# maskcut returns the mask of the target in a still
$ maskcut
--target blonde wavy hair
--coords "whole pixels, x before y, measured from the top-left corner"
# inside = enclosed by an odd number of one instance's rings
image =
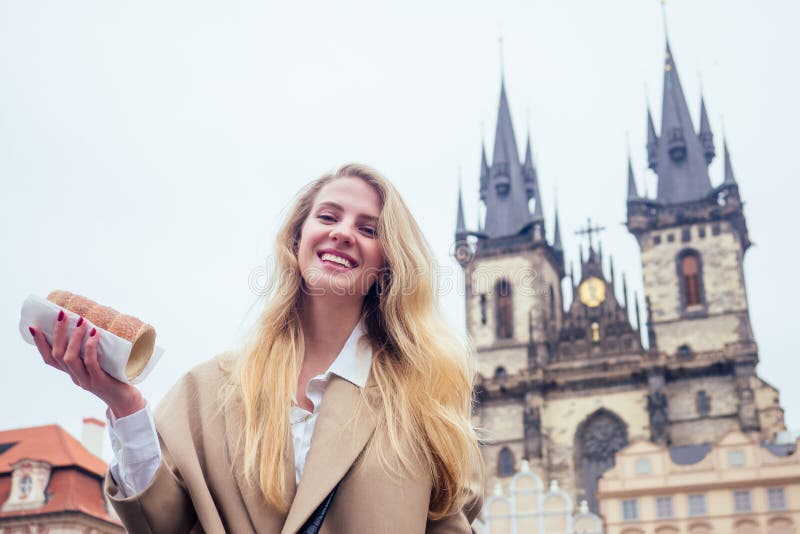
[[[376,171],[364,165],[349,164],[310,183],[300,192],[277,236],[273,282],[276,287],[253,329],[232,376],[242,398],[245,425],[240,444],[243,448],[244,468],[248,480],[260,489],[267,504],[284,512],[288,507],[286,482],[284,476],[290,428],[289,413],[304,354],[304,346],[299,309],[302,300],[303,284],[296,253],[303,223],[309,215],[319,191],[331,181],[344,177],[358,177],[374,188],[382,201],[377,231],[387,267],[365,296],[362,311],[366,335],[374,352],[369,384],[378,393],[369,397],[378,414],[379,428],[403,467],[411,469],[413,465],[424,465],[433,480],[429,516],[433,521],[458,510],[480,453],[471,420],[474,351],[470,343],[454,332],[444,320],[437,305],[434,256],[424,236],[396,188]],[[421,444],[410,452],[406,443]]]

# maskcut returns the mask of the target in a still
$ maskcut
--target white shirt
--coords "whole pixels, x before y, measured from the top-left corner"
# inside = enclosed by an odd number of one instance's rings
[[[110,466],[110,471],[124,497],[143,491],[152,480],[161,462],[161,453],[154,421],[148,404],[143,409],[128,416],[116,419],[109,409],[106,413],[111,443],[114,457]],[[372,362],[372,352],[368,343],[362,343],[359,347],[358,342],[364,333],[364,327],[359,320],[340,352],[325,373],[312,377],[306,388],[306,395],[313,405],[312,413],[294,403],[290,409],[290,420],[294,451],[296,483],[300,482],[323,396],[333,373],[361,388],[366,385]]]

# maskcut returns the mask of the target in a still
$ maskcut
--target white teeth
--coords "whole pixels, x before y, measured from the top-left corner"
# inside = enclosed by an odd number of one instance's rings
[[[329,253],[325,253],[321,255],[321,259],[335,262],[340,264],[348,268],[352,266],[350,262],[346,259]]]

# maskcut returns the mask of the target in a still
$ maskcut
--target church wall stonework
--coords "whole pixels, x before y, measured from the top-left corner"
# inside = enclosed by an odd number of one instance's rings
[[[483,376],[489,377],[494,376],[495,372],[498,367],[503,367],[508,375],[515,374],[527,368],[528,364],[528,357],[527,346],[520,347],[482,351],[479,356],[477,362],[478,372]]]
[[[559,275],[539,250],[521,252],[515,255],[491,257],[473,261],[469,266],[467,274],[469,281],[467,292],[467,317],[470,334],[478,350],[495,346],[496,341],[495,306],[496,301],[495,285],[502,278],[506,278],[511,284],[513,311],[513,341],[524,343],[529,342],[529,329],[530,311],[533,306],[534,339],[540,337],[542,317],[549,305],[549,293],[550,287],[554,288],[554,306],[560,322],[561,299]],[[481,302],[481,295],[486,295],[486,324],[482,323]]]
[[[737,233],[726,220],[714,223],[704,223],[647,232],[640,237],[645,294],[649,298],[659,349],[671,354],[681,345],[688,344],[696,351],[714,350],[722,348],[724,344],[752,337],[747,316],[747,302],[741,261],[742,244]],[[692,310],[690,318],[681,301],[681,291],[677,260],[679,253],[687,249],[696,250],[700,255],[704,304],[699,310]],[[683,230],[689,230],[690,240],[685,242],[682,238]],[[660,244],[654,244],[656,238],[660,239]],[[716,224],[719,232],[712,230]],[[701,229],[706,237],[700,237]]]
[[[507,401],[509,402],[497,402],[487,403],[482,407],[480,420],[481,428],[486,430],[484,438],[493,443],[501,441],[516,440],[522,440],[524,436],[523,419],[523,406],[521,402]]]

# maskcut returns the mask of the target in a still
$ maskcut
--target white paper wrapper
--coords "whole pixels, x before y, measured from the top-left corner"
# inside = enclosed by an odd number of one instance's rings
[[[137,384],[144,380],[159,360],[164,351],[160,346],[155,346],[153,354],[142,371],[132,379],[128,379],[125,372],[126,367],[133,345],[130,341],[126,340],[98,327],[84,318],[90,327],[86,331],[81,348],[81,358],[83,354],[85,345],[92,327],[96,327],[99,335],[98,354],[98,360],[101,368],[118,380],[131,384]],[[33,295],[29,295],[22,305],[19,329],[23,339],[28,343],[36,346],[28,327],[32,326],[42,332],[52,347],[53,341],[54,327],[60,310],[64,310],[67,323],[68,339],[77,327],[78,315],[57,305],[49,300]]]

